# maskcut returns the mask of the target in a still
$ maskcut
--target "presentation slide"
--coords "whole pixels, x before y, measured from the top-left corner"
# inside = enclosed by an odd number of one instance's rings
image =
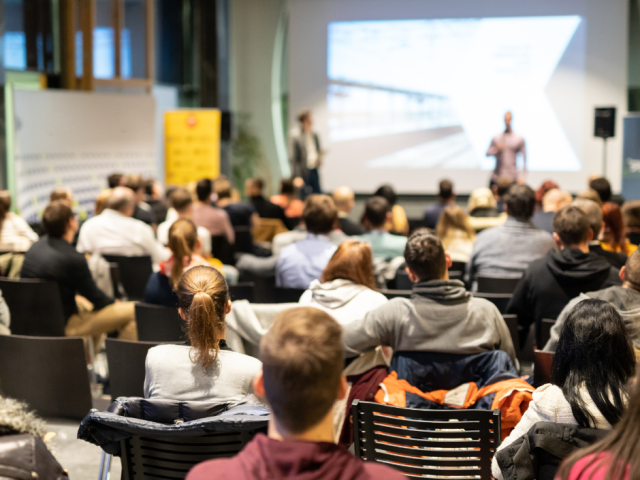
[[[398,0],[390,3],[378,0],[326,0],[322,2],[291,0],[289,43],[289,107],[291,128],[296,126],[295,114],[305,109],[311,110],[325,156],[321,170],[322,185],[327,191],[345,184],[364,194],[384,183],[391,183],[399,193],[436,194],[439,179],[450,177],[459,193],[470,193],[473,189],[488,185],[497,161],[487,153],[493,138],[505,131],[504,114],[511,111],[513,131],[524,138],[526,155],[517,155],[518,168],[526,161],[526,181],[536,188],[544,180],[552,179],[574,194],[586,189],[588,175],[602,172],[602,140],[593,137],[594,107],[615,106],[622,113],[626,108],[626,32],[612,27],[624,23],[626,8],[622,0],[603,3],[596,0],[541,0],[524,4],[500,0],[461,0],[454,2]],[[620,177],[621,139],[617,137],[608,141],[608,174],[615,186]]]

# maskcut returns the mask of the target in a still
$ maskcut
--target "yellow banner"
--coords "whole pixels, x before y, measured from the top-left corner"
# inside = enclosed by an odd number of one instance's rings
[[[221,115],[220,110],[208,109],[200,109],[196,110],[182,110],[165,112],[164,120],[165,130],[165,184],[183,185],[206,178],[216,178],[220,172],[220,137]]]

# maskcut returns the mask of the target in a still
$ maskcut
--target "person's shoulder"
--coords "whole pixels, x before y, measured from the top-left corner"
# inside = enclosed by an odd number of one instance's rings
[[[249,355],[243,353],[237,352],[230,350],[220,350],[219,354],[221,359],[223,362],[227,359],[231,360],[234,365],[239,366],[241,365],[242,369],[255,370],[259,370],[262,366],[262,362],[258,359]]]
[[[196,465],[189,472],[185,480],[209,480],[212,478],[233,478],[242,480],[242,477],[238,477],[234,468],[233,475],[231,475],[231,468],[237,461],[234,456],[233,458],[225,458],[209,460]]]
[[[556,409],[556,407],[560,407],[568,403],[565,398],[561,388],[552,384],[545,384],[535,390],[532,397],[538,407],[544,410]]]
[[[174,361],[176,356],[178,355],[182,356],[186,355],[188,356],[190,351],[190,347],[186,345],[167,344],[165,345],[160,345],[153,347],[148,350],[147,357],[147,361],[153,361],[166,360],[172,362]]]
[[[374,480],[378,479],[385,480],[396,480],[407,479],[402,473],[389,466],[373,462],[364,462],[364,471],[366,472],[366,476],[361,480]]]

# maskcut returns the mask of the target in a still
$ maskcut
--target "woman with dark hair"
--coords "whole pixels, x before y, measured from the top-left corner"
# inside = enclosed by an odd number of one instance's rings
[[[403,235],[408,235],[409,231],[409,225],[405,210],[402,206],[396,205],[397,195],[391,185],[386,184],[377,189],[373,196],[380,196],[386,199],[391,207],[392,220],[385,225],[385,229],[388,231]]]
[[[553,383],[539,387],[534,393],[528,409],[516,427],[497,449],[496,453],[512,444],[515,440],[524,435],[538,422],[549,422],[578,425],[586,428],[610,429],[621,420],[627,401],[627,383],[635,372],[635,353],[623,321],[613,306],[603,300],[587,299],[576,305],[569,315],[562,329],[553,362]],[[502,477],[497,461],[494,456],[492,471],[495,478]]]
[[[626,237],[625,230],[625,225],[621,209],[617,204],[610,202],[605,202],[602,207],[604,226],[599,235],[600,244],[604,250],[612,252],[625,252],[629,257],[638,247],[630,243]]]
[[[180,278],[175,289],[179,300],[179,314],[186,323],[189,345],[160,345],[149,350],[146,360],[146,371],[144,391],[145,398],[162,398],[191,401],[208,401],[215,400],[221,403],[239,402],[248,394],[252,393],[252,382],[262,366],[257,359],[230,350],[225,341],[225,316],[232,310],[227,283],[219,271],[211,267],[198,266],[188,270]]]
[[[340,244],[322,273],[321,281],[315,280],[311,282],[309,289],[304,292],[299,301],[300,304],[319,308],[329,313],[342,325],[363,317],[369,311],[387,302],[387,298],[382,294],[376,291],[376,286],[373,268],[373,263],[371,246],[367,243],[356,240],[349,240]]]

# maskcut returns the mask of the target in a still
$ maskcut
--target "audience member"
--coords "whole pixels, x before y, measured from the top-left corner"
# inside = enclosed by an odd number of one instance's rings
[[[544,351],[555,351],[562,328],[568,316],[576,305],[582,301],[591,298],[607,301],[616,309],[623,319],[630,337],[636,348],[640,347],[640,252],[636,251],[629,257],[619,273],[622,285],[614,285],[600,290],[581,293],[570,301],[561,312],[551,330],[550,339],[544,347]]]
[[[574,200],[573,205],[577,207],[585,213],[590,224],[593,234],[593,239],[589,244],[589,251],[595,253],[603,257],[615,268],[620,268],[625,265],[627,258],[627,254],[623,252],[610,252],[603,249],[599,240],[598,240],[600,233],[604,226],[603,214],[601,206],[594,201],[582,198]]]
[[[313,280],[308,289],[300,298],[299,303],[321,309],[332,315],[340,324],[344,325],[362,316],[369,311],[388,302],[387,298],[382,294],[376,291],[376,285],[373,267],[373,258],[371,248],[369,244],[355,240],[347,240],[338,247],[323,272],[320,280]]]
[[[298,198],[296,198],[294,185],[292,180],[288,178],[282,178],[280,184],[280,194],[271,196],[270,201],[274,204],[280,206],[285,212],[286,217],[296,219],[302,216],[303,202]]]
[[[509,188],[515,183],[510,177],[502,177],[498,177],[498,179],[491,187],[492,192],[494,193],[494,197],[496,201],[496,209],[499,215],[505,212],[505,197],[508,192]]]
[[[109,189],[113,189],[120,186],[123,186],[122,183],[124,176],[122,173],[114,173],[110,175],[109,175],[107,179]]]
[[[632,480],[640,477],[640,378],[636,376],[626,408],[619,421],[613,428],[612,433],[594,444],[571,454],[562,464],[556,477],[559,480]]]
[[[584,199],[593,201],[599,205],[601,206],[602,202],[598,193],[598,192],[592,189],[587,189],[587,190],[577,195],[576,199]]]
[[[11,197],[9,191],[0,191],[0,251],[7,252],[25,252],[30,248],[32,244],[38,240],[38,236],[31,228],[24,219],[10,211],[11,205]]]
[[[363,223],[368,232],[357,237],[371,244],[374,256],[378,258],[391,259],[397,257],[402,256],[407,241],[406,237],[392,234],[385,230],[385,224],[391,221],[392,215],[390,209],[390,205],[384,197],[378,196],[373,196],[367,200],[363,217]]]
[[[532,189],[525,185],[513,185],[507,194],[506,203],[508,218],[504,225],[489,229],[479,233],[472,252],[470,260],[467,264],[467,274],[470,281],[474,281],[478,274],[499,276],[516,278],[521,276],[532,261],[544,257],[549,250],[555,247],[554,239],[551,234],[537,229],[531,222],[535,206],[535,195]]]
[[[355,222],[349,219],[349,215],[355,204],[355,196],[353,191],[349,187],[343,186],[338,188],[334,191],[332,196],[338,212],[338,220],[340,230],[349,236],[360,235],[365,233],[362,227]]]
[[[71,209],[64,202],[55,202],[48,205],[43,214],[42,222],[46,235],[33,244],[25,256],[20,277],[42,279],[58,283],[64,315],[67,320],[65,334],[69,336],[85,336],[90,335],[98,339],[101,334],[118,331],[119,339],[137,340],[137,332],[133,302],[122,302],[114,303],[113,299],[105,295],[95,284],[84,255],[75,250],[71,244],[78,229],[78,222]],[[82,296],[92,304],[93,310],[88,310],[83,303],[76,304],[76,295]]]
[[[535,324],[537,329],[541,328],[542,319],[556,319],[568,302],[582,292],[597,290],[620,284],[619,271],[613,267],[602,257],[589,251],[589,243],[594,236],[586,216],[577,206],[567,206],[556,213],[553,220],[554,237],[558,250],[550,250],[545,257],[532,262],[525,272],[515,291],[507,310],[508,314],[517,314],[520,327],[520,343],[524,346],[531,324]]]
[[[125,187],[116,187],[107,201],[106,208],[102,213],[87,220],[83,225],[79,236],[77,250],[82,253],[109,254],[127,256],[138,256],[149,255],[155,264],[168,258],[170,254],[155,238],[152,228],[144,223],[131,217],[135,208],[135,197],[132,191]]]
[[[584,427],[610,430],[621,418],[627,402],[627,383],[635,372],[635,354],[623,322],[614,308],[605,301],[590,299],[578,304],[568,317],[561,334],[557,350],[553,360],[553,383],[537,388],[527,410],[515,428],[496,450],[496,454],[527,433],[537,422],[548,422],[578,425]],[[503,478],[495,456],[492,462],[492,473],[495,478]]]
[[[550,233],[554,233],[553,226],[553,219],[556,212],[571,204],[573,200],[571,195],[567,192],[555,188],[547,191],[542,200],[542,205],[540,209],[535,212],[532,218],[532,222],[536,228]]]
[[[471,227],[467,215],[462,208],[454,204],[444,207],[441,213],[436,229],[436,233],[442,243],[444,248],[449,254],[452,261],[461,262],[468,262],[471,254],[476,237],[475,230]]]
[[[346,399],[348,387],[342,372],[344,364],[342,356],[342,334],[340,325],[326,313],[316,308],[302,307],[281,312],[260,342],[260,358],[263,363],[262,370],[254,381],[254,391],[268,401],[272,411],[267,436],[259,434],[234,458],[210,460],[194,467],[187,476],[187,480],[207,480],[213,478],[226,478],[238,480],[278,479],[369,480],[381,479],[392,480],[406,478],[391,467],[374,462],[362,462],[334,442],[333,430],[334,402]]]
[[[469,222],[476,232],[501,225],[506,222],[507,214],[499,214],[497,210],[497,203],[493,194],[489,188],[481,188],[472,191],[468,201],[467,210],[469,213]]]
[[[215,190],[217,197],[217,205],[226,211],[233,227],[250,227],[258,224],[260,218],[253,205],[240,202],[233,201],[232,196],[232,188],[229,180],[216,180],[214,184]]]
[[[163,223],[166,219],[168,208],[167,204],[163,196],[163,189],[161,184],[157,181],[150,179],[145,182],[146,203],[151,207],[156,223]]]
[[[543,210],[543,204],[545,195],[551,190],[559,189],[558,184],[550,180],[548,180],[543,182],[539,188],[535,191],[536,201],[536,205],[535,212]]]
[[[214,268],[203,266],[197,266],[185,271],[175,288],[179,301],[179,312],[186,325],[189,345],[161,345],[149,349],[146,360],[146,372],[144,388],[144,398],[162,398],[186,401],[202,401],[237,404],[247,399],[247,395],[252,393],[252,382],[260,370],[261,363],[255,358],[231,351],[225,341],[225,317],[231,310],[228,287],[222,274]]]
[[[177,220],[167,220],[159,225],[157,235],[160,242],[164,245],[168,245],[169,241],[169,230],[172,224],[179,219],[186,219],[193,220],[194,209],[192,196],[187,189],[183,187],[178,187],[172,194],[170,198],[171,205],[177,214]],[[208,229],[202,226],[198,226],[197,231],[198,237],[200,241],[202,254],[206,257],[211,257],[211,234]]]
[[[402,235],[407,235],[409,232],[409,226],[406,214],[403,207],[396,204],[397,200],[397,195],[391,185],[383,185],[376,190],[373,196],[379,196],[384,198],[388,201],[391,211],[391,218],[387,220],[384,228],[387,231]]]
[[[210,266],[205,259],[201,257],[201,243],[198,237],[196,225],[190,219],[179,219],[170,226],[168,246],[172,253],[171,258],[164,262],[160,262],[159,271],[152,274],[148,281],[144,295],[144,303],[161,305],[178,308],[178,300],[175,289],[184,271],[195,266]]]
[[[599,239],[604,250],[617,253],[622,252],[628,255],[632,254],[638,247],[627,240],[625,232],[625,227],[621,210],[618,205],[610,202],[604,202],[602,207],[604,226],[600,233]]]
[[[100,215],[105,209],[107,205],[109,199],[113,193],[113,189],[109,188],[100,192],[96,198],[95,203],[94,212],[94,216]]]
[[[611,187],[609,182],[606,178],[602,177],[591,179],[589,187],[597,192],[602,203],[606,203],[611,201],[612,193]]]
[[[73,193],[71,189],[67,187],[60,187],[53,190],[50,195],[50,200],[49,198],[50,203],[57,201],[61,201],[68,205],[71,208],[73,208]]]
[[[424,213],[423,222],[423,226],[430,229],[435,229],[440,217],[441,212],[448,206],[455,205],[455,200],[456,196],[454,190],[453,184],[448,178],[440,181],[439,185],[438,202],[427,207]]]
[[[354,356],[371,350],[379,346],[390,346],[396,351],[425,351],[468,354],[502,349],[515,361],[515,352],[508,328],[495,305],[484,299],[476,298],[464,288],[462,281],[449,279],[448,269],[451,265],[451,259],[444,249],[440,240],[425,229],[419,229],[409,237],[404,254],[407,272],[413,285],[411,299],[396,298],[370,312],[362,319],[358,319],[344,326],[344,343],[347,356]]]
[[[311,282],[320,278],[322,273],[336,249],[328,236],[331,231],[337,226],[337,211],[331,197],[326,195],[312,194],[305,201],[302,219],[306,226],[308,233],[304,239],[287,246],[280,251],[276,266],[276,286],[291,288],[308,288]]]
[[[248,179],[245,183],[245,193],[250,199],[250,203],[261,218],[276,219],[280,219],[286,225],[287,219],[283,210],[280,206],[276,205],[265,199],[263,195],[264,182],[261,178],[257,178]]]
[[[139,220],[154,228],[157,226],[157,221],[150,206],[145,201],[145,185],[141,176],[137,174],[132,175],[127,175],[124,179],[124,186],[131,189],[134,193],[135,203],[134,211],[132,215],[132,218]]]
[[[625,227],[625,236],[630,243],[634,245],[640,245],[640,200],[632,200],[625,202],[622,208],[623,220]]]
[[[222,208],[211,206],[212,182],[208,179],[204,179],[197,182],[196,189],[196,193],[198,200],[193,206],[193,220],[196,225],[206,228],[212,236],[225,236],[230,244],[235,243],[235,234],[228,215]]]

